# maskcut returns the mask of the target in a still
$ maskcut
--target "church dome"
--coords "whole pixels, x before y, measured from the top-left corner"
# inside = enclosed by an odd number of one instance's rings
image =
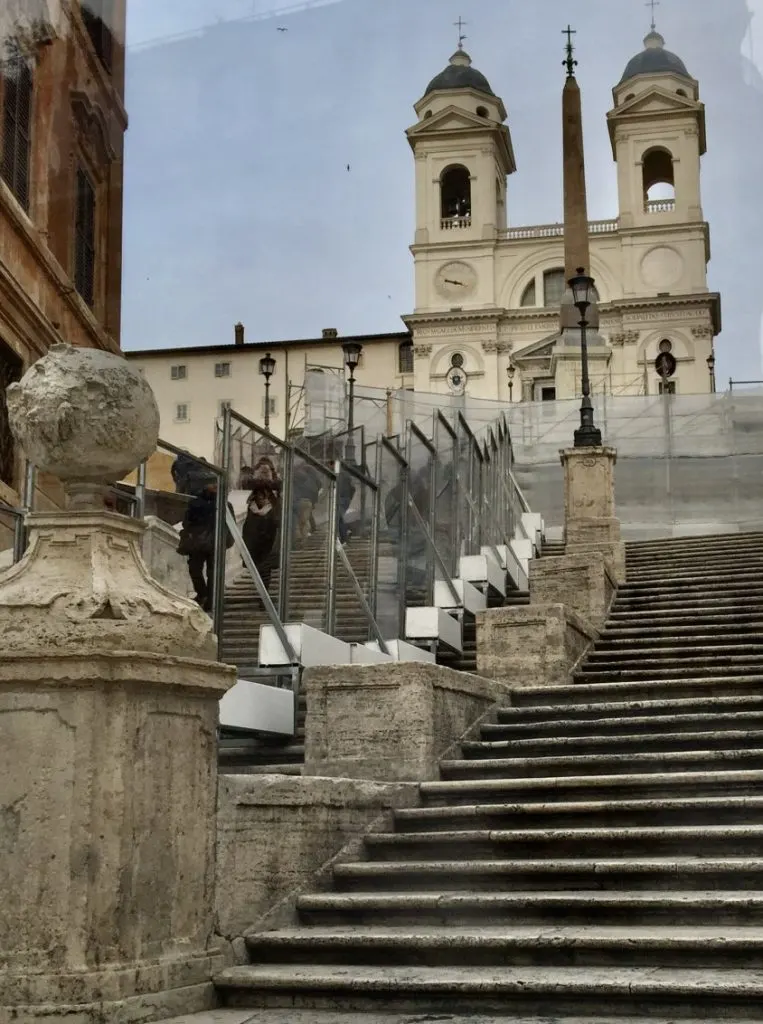
[[[620,84],[641,74],[651,74],[672,73],[688,78],[692,78],[682,60],[675,54],[665,48],[665,41],[662,35],[653,30],[644,39],[644,50],[632,58],[625,69]]]
[[[472,89],[493,96],[494,94],[485,76],[477,70],[471,66],[471,58],[463,49],[459,49],[451,58],[448,66],[439,74],[433,78],[427,87],[425,95],[437,90]]]

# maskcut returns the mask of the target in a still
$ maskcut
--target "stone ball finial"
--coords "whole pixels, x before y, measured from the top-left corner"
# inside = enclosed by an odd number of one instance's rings
[[[79,348],[61,344],[52,347],[47,354],[32,366],[20,381],[7,388],[7,403],[11,431],[31,462],[39,469],[70,483],[111,484],[125,476],[155,451],[159,432],[159,412],[153,392],[141,374],[122,357],[96,349]]]

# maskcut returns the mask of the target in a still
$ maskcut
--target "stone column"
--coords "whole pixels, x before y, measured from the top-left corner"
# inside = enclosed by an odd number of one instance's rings
[[[0,575],[0,874],[5,894],[0,904],[0,1020],[94,1024],[154,1020],[211,1006],[214,996],[210,979],[221,957],[214,944],[214,875],[217,719],[219,698],[233,681],[234,671],[215,662],[216,646],[210,620],[194,603],[167,590],[150,577],[139,553],[143,524],[103,509],[103,486],[121,477],[155,449],[158,427],[156,404],[147,383],[121,358],[98,351],[56,346],[7,392],[12,429],[32,463],[64,480],[70,500],[69,511],[30,516],[31,544],[23,561]]]
[[[614,448],[603,446],[594,448],[573,448],[562,450],[560,455],[564,470],[565,521],[564,534],[566,554],[574,554],[600,550],[611,562],[616,580],[623,583],[625,576],[625,548],[621,538],[619,520],[615,517],[614,470],[617,454]]]

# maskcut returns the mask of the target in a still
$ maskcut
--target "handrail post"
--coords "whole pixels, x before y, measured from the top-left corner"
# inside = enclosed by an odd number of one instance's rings
[[[218,488],[216,506],[215,539],[215,548],[213,562],[214,579],[213,588],[213,620],[218,642],[218,657],[222,647],[226,558],[226,539],[227,533],[226,518],[228,498],[228,478],[231,461],[231,408],[226,405],[223,410],[222,472],[218,480]]]
[[[292,535],[294,524],[294,518],[291,511],[292,495],[293,447],[289,444],[284,453],[282,479],[281,502],[282,509],[279,554],[280,576],[279,574],[278,613],[282,622],[288,618],[288,603],[290,576],[290,554],[293,543]]]
[[[135,512],[135,516],[139,521],[143,521],[145,517],[146,501],[147,463],[144,461],[138,466],[136,478],[135,499],[136,497]]]
[[[330,480],[328,530],[327,574],[328,590],[326,606],[326,630],[330,635],[335,636],[336,630],[336,549],[338,538],[338,486],[341,469],[341,462],[337,459],[334,463],[334,478]]]

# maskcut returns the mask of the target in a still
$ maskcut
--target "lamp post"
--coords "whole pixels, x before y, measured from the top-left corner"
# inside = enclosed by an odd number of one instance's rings
[[[577,268],[577,275],[569,280],[569,286],[572,292],[574,304],[580,313],[582,388],[582,398],[580,414],[580,426],[574,433],[574,447],[599,447],[602,443],[601,431],[594,425],[594,412],[590,394],[590,384],[586,332],[588,324],[586,314],[591,304],[594,290],[594,279],[585,274],[585,268]]]
[[[265,379],[265,401],[264,424],[266,430],[269,430],[270,420],[270,404],[269,400],[270,380],[275,370],[275,360],[269,352],[259,360],[259,372]]]
[[[716,393],[715,359],[714,353],[712,350],[707,359],[707,364],[710,377],[711,393]]]
[[[355,464],[354,427],[354,399],[355,371],[359,363],[362,352],[362,345],[356,342],[349,341],[344,343],[342,347],[346,366],[349,372],[349,399],[347,425],[348,433],[348,439],[345,450],[345,458],[348,464]]]
[[[516,368],[513,363],[510,362],[507,367],[507,371],[509,395],[510,405],[513,401],[513,382],[516,372]]]

